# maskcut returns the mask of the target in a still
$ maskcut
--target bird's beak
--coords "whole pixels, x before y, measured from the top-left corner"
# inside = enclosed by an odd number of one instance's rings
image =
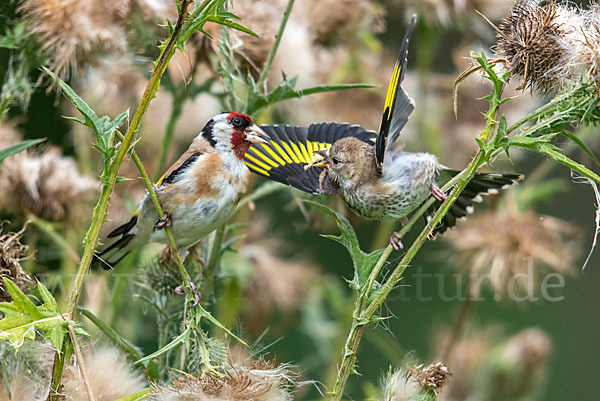
[[[246,136],[245,140],[252,143],[258,143],[269,144],[271,138],[259,127],[255,124],[254,124],[246,129]]]
[[[327,167],[327,161],[328,151],[327,149],[323,149],[321,150],[313,151],[314,155],[311,161],[305,166],[305,170],[312,167]]]

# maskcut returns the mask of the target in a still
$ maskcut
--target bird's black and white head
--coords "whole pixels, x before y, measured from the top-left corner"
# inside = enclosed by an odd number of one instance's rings
[[[217,115],[210,120],[203,129],[201,135],[214,147],[221,152],[232,152],[240,161],[253,143],[267,143],[270,139],[268,135],[252,121],[251,117],[241,113],[230,112]]]
[[[325,159],[316,165],[326,166],[333,181],[337,182],[342,188],[348,189],[357,185],[361,185],[366,180],[377,177],[377,173],[372,146],[354,137],[347,137],[337,141],[328,149],[315,152]]]

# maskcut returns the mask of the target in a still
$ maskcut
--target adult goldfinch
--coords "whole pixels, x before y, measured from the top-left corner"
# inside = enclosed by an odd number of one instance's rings
[[[253,123],[252,119],[244,114],[231,112],[217,115],[210,120],[179,159],[170,167],[156,185],[156,194],[166,217],[160,220],[148,192],[144,197],[130,221],[120,226],[108,234],[109,239],[120,236],[118,240],[96,255],[96,261],[106,269],[113,267],[131,251],[137,247],[150,242],[167,243],[164,226],[170,224],[178,250],[182,251],[199,241],[227,220],[234,211],[240,197],[246,190],[249,174],[248,168],[244,164],[243,159],[251,144],[266,143],[269,138],[265,132]]]
[[[308,127],[274,126],[261,126],[271,137],[270,144],[253,145],[245,158],[250,170],[267,178],[285,183],[310,193],[327,195],[340,194],[349,208],[359,215],[369,219],[403,219],[432,195],[440,203],[447,198],[436,183],[439,174],[448,179],[459,172],[439,165],[436,157],[432,154],[403,152],[395,143],[414,108],[414,103],[401,86],[405,74],[409,39],[417,18],[413,16],[405,34],[388,89],[379,135],[355,125],[331,123],[314,124]],[[523,176],[516,174],[498,174],[478,173],[472,179],[435,231],[440,233],[455,225],[457,218],[462,218],[472,211],[472,200],[479,200],[479,194],[493,193],[520,180]],[[398,233],[394,233],[390,239],[391,244],[398,250],[401,246]]]

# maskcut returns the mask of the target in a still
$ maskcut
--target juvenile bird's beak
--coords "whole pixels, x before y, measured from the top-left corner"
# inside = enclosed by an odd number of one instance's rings
[[[258,143],[269,144],[271,138],[259,127],[255,124],[254,124],[246,129],[246,136],[245,140],[252,143]]]
[[[321,150],[313,151],[314,155],[310,163],[309,163],[305,166],[305,170],[312,167],[327,167],[327,161],[328,151],[327,149],[323,149]]]

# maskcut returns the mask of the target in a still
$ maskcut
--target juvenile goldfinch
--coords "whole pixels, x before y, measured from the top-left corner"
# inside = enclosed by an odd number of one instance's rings
[[[253,143],[268,143],[269,136],[261,129],[255,125],[250,117],[244,114],[231,112],[217,115],[210,120],[179,159],[170,167],[156,185],[156,194],[165,214],[164,218],[160,220],[148,192],[144,197],[137,210],[129,222],[120,226],[107,235],[111,238],[121,236],[121,238],[96,255],[96,263],[100,264],[106,269],[112,268],[130,252],[137,247],[150,242],[167,243],[164,227],[170,225],[178,250],[183,251],[203,238],[226,221],[234,211],[240,197],[246,190],[249,172],[243,161],[244,156]]]
[[[312,124],[309,128],[285,126],[261,126],[271,137],[270,144],[253,145],[244,158],[251,171],[310,193],[327,195],[340,194],[349,208],[357,214],[368,219],[404,219],[432,195],[439,202],[446,200],[446,195],[436,184],[436,177],[442,173],[447,180],[459,172],[439,165],[436,157],[432,154],[403,152],[396,142],[414,107],[414,103],[401,86],[406,68],[409,38],[416,22],[416,16],[413,16],[406,31],[389,85],[379,134],[354,125],[331,123]],[[456,224],[456,219],[464,217],[472,211],[472,200],[480,201],[480,194],[495,193],[500,188],[512,185],[523,177],[517,174],[496,174],[478,173],[472,179],[436,229],[434,233],[441,233]],[[394,233],[389,240],[396,250],[402,247],[398,233]]]

